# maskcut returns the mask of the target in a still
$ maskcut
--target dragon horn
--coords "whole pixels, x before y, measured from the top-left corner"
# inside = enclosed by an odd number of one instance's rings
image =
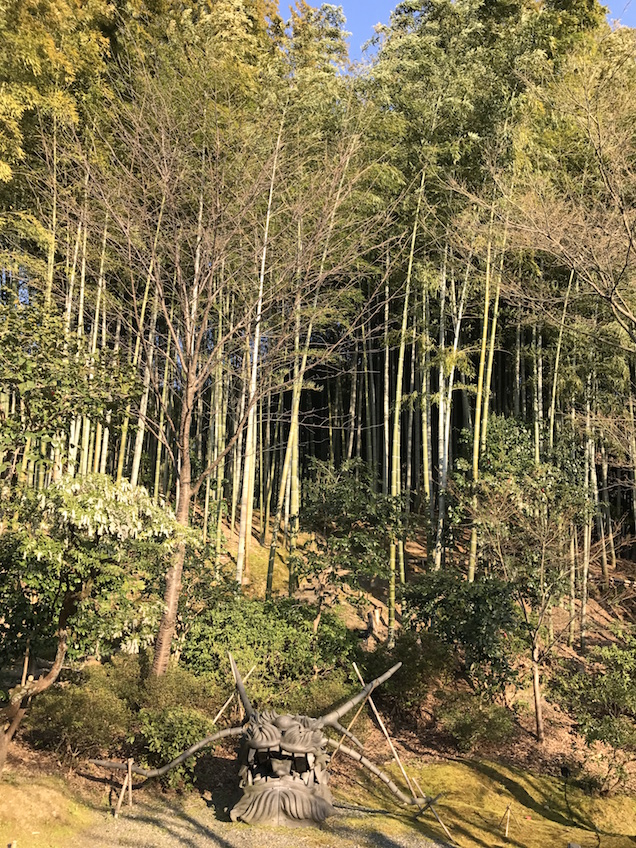
[[[333,722],[330,726],[339,733],[340,733],[352,740],[356,746],[362,750],[364,747],[363,745],[357,738],[349,729],[344,727],[338,722]]]
[[[341,706],[333,710],[321,718],[317,719],[318,726],[333,726],[343,716],[359,703],[369,696],[373,691],[376,688],[388,679],[402,666],[401,662],[395,665],[382,675],[369,683],[355,696]]]
[[[228,652],[230,662],[237,689],[239,693],[245,711],[248,718],[251,718],[255,713],[255,711],[251,704],[241,677],[232,654]]]

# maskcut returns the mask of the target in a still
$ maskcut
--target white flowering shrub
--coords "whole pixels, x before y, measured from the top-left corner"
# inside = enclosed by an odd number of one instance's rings
[[[84,478],[64,478],[41,493],[26,493],[5,518],[8,528],[0,537],[0,607],[3,618],[0,628],[0,662],[12,661],[23,655],[28,641],[32,653],[45,653],[56,637],[57,624],[64,605],[72,611],[68,622],[70,656],[106,655],[116,650],[135,652],[149,645],[153,640],[161,613],[161,579],[173,546],[191,532],[177,524],[172,512],[163,504],[155,504],[144,488],[115,482],[103,475],[92,475]]]

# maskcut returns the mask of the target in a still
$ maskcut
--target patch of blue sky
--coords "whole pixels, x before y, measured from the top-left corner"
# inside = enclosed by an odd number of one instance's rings
[[[390,14],[397,4],[394,0],[342,0],[341,4],[347,21],[347,30],[352,33],[349,39],[350,45],[350,56],[352,60],[357,61],[362,57],[362,47],[374,34],[374,26],[380,23],[385,24],[389,23]],[[610,10],[607,17],[610,22],[617,21],[625,26],[636,27],[636,0],[612,0],[609,6]]]

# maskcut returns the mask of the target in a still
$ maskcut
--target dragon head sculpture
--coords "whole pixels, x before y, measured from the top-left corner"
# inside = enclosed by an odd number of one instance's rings
[[[323,821],[334,812],[332,797],[328,786],[329,740],[323,730],[329,727],[358,741],[338,723],[340,718],[369,695],[379,685],[397,671],[401,664],[397,664],[343,705],[318,718],[298,715],[281,715],[271,711],[257,712],[252,706],[234,659],[230,654],[232,670],[247,719],[243,729],[239,768],[239,778],[243,794],[230,813],[232,820],[263,824],[293,824]]]
[[[297,822],[322,821],[334,812],[328,784],[327,769],[329,758],[326,747],[328,742],[319,720],[303,716],[279,715],[274,712],[253,713],[244,729],[239,764],[239,779],[243,794],[230,813],[232,820],[253,823],[291,824]]]

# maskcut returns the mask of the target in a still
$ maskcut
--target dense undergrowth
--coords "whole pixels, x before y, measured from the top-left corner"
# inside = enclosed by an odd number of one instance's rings
[[[214,725],[214,718],[234,689],[226,651],[232,651],[244,676],[253,670],[246,685],[256,708],[319,715],[360,688],[350,667],[355,660],[368,681],[398,660],[404,667],[374,695],[399,737],[401,728],[437,741],[447,753],[479,755],[508,751],[522,731],[523,698],[510,708],[501,692],[484,689],[466,663],[461,645],[413,627],[402,632],[391,650],[382,645],[371,651],[364,651],[357,632],[347,629],[337,611],[323,612],[318,630],[314,634],[315,605],[285,600],[266,602],[229,596],[214,609],[201,614],[190,629],[187,647],[176,664],[161,679],[150,675],[150,653],[116,654],[101,663],[93,662],[66,672],[56,686],[34,701],[24,738],[37,748],[51,750],[69,764],[91,757],[131,758],[152,768],[164,764],[195,742],[220,728],[243,720],[235,700]],[[635,748],[636,692],[633,678],[634,640],[627,637],[623,643],[592,652],[589,666],[571,661],[556,662],[550,672],[549,698],[567,711],[590,748],[591,771],[572,765],[581,786],[601,793],[628,786]],[[164,785],[182,789],[196,782],[194,757],[164,777]],[[518,690],[527,682],[518,668],[514,679]]]
[[[161,605],[161,560],[181,538],[169,514],[155,506],[144,492],[97,477],[57,484],[38,500],[31,496],[16,501],[12,528],[1,536],[0,564],[5,571],[4,629],[0,643],[5,674],[0,687],[26,705],[26,739],[72,763],[96,757],[127,758],[154,768],[168,762],[199,739],[243,719],[235,703],[218,715],[234,688],[227,652],[234,654],[255,707],[318,716],[359,689],[354,661],[368,681],[399,661],[403,667],[374,696],[398,735],[405,729],[443,753],[498,755],[509,750],[521,736],[537,733],[545,699],[562,708],[578,741],[587,747],[593,768],[580,770],[589,787],[605,792],[630,785],[636,751],[636,640],[627,625],[604,633],[597,647],[578,653],[567,646],[558,615],[568,616],[560,542],[544,549],[543,572],[537,572],[531,550],[531,524],[518,513],[518,501],[539,511],[548,494],[524,473],[506,527],[491,526],[490,544],[506,554],[501,564],[485,564],[471,583],[449,557],[444,569],[411,573],[401,599],[401,626],[391,647],[382,634],[356,629],[372,599],[362,580],[347,580],[359,558],[379,544],[379,514],[360,494],[360,467],[353,465],[333,478],[339,497],[324,499],[321,487],[315,490],[314,532],[329,566],[326,573],[303,575],[303,596],[264,598],[264,575],[254,577],[249,596],[209,559],[209,550],[193,533],[185,537],[184,581],[172,661],[165,676],[153,674],[151,649],[154,616]],[[70,633],[64,667],[56,683],[33,698],[18,681],[28,665],[59,655],[62,636],[54,621],[65,621]],[[195,761],[191,760],[165,778],[174,787],[193,783]],[[563,495],[559,486],[550,492],[557,517]],[[562,743],[551,770],[569,760]],[[553,730],[540,725],[548,744]]]
[[[314,607],[285,600],[264,603],[230,596],[213,608],[201,614],[193,623],[178,666],[174,665],[161,679],[150,675],[150,656],[143,652],[137,655],[116,654],[102,664],[94,662],[64,675],[60,683],[35,701],[28,721],[28,738],[34,745],[54,750],[66,760],[103,756],[129,757],[153,767],[168,762],[198,740],[214,732],[214,719],[234,687],[227,652],[232,651],[244,675],[254,670],[247,683],[253,704],[258,708],[318,715],[352,692],[352,682],[343,668],[360,653],[354,637],[335,614],[324,612],[317,637],[313,632]],[[166,782],[174,786],[192,781],[195,758],[167,775]],[[218,726],[241,722],[235,707],[218,720]]]

